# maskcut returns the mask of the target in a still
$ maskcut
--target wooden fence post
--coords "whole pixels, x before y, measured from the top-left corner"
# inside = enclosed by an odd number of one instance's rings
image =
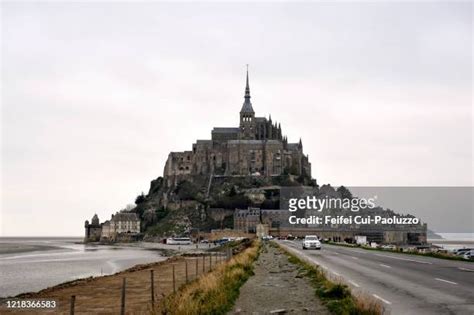
[[[154,291],[154,270],[152,270],[154,269],[150,270],[151,284],[151,297],[152,307],[154,307],[155,298]]]
[[[75,302],[76,296],[74,295],[71,296],[70,305],[70,315],[74,315],[75,309]]]
[[[121,315],[125,315],[125,307],[126,289],[126,279],[124,276],[122,286],[121,303]]]
[[[176,292],[176,286],[175,271],[175,266],[173,263],[172,268],[172,272],[173,288],[173,292]]]
[[[196,257],[195,261],[196,275],[196,280],[198,277],[198,271],[199,273],[198,268],[198,258]]]
[[[203,273],[205,273],[205,256],[203,253],[203,265],[202,270],[203,268]]]
[[[187,259],[185,259],[185,271],[186,283],[188,283],[188,266]]]

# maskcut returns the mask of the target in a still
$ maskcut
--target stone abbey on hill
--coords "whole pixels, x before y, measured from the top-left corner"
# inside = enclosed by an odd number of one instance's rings
[[[322,202],[331,198],[342,201],[328,206],[324,215],[338,218],[347,215],[347,209],[342,199],[350,200],[350,210],[357,204],[361,205],[348,189],[342,186],[336,189],[328,185],[319,186],[311,175],[311,167],[308,156],[304,154],[302,141],[289,144],[280,124],[274,123],[270,117],[256,117],[250,98],[249,77],[247,72],[244,102],[239,114],[240,122],[238,127],[213,128],[210,140],[197,140],[190,151],[169,153],[162,175],[151,181],[149,192],[138,196],[135,200],[136,207],[122,211],[100,225],[97,215],[91,222],[85,221],[86,240],[121,241],[138,239],[155,240],[170,236],[188,236],[199,237],[199,232],[210,232],[216,229],[232,228],[238,233],[269,233],[274,236],[294,236],[315,235],[335,241],[346,240],[350,242],[358,236],[365,236],[369,242],[397,244],[425,244],[427,225],[420,222],[410,222],[399,224],[369,224],[329,222],[316,223],[305,221],[293,223],[291,217],[310,218],[319,214],[318,210],[299,206],[298,213],[290,211],[290,199],[311,197]],[[375,205],[369,209],[362,208],[366,217],[392,218],[396,213]],[[403,220],[409,221],[414,216],[402,215]]]
[[[192,147],[192,151],[176,152],[171,152],[165,164],[164,173],[168,185],[173,185],[190,175],[227,176],[246,176],[250,175],[267,177],[287,174],[311,177],[311,165],[307,156],[303,152],[303,145],[301,140],[297,143],[288,143],[287,137],[283,135],[281,125],[273,122],[271,117],[256,117],[250,98],[249,78],[247,69],[245,93],[243,106],[240,111],[240,122],[239,127],[215,127],[212,131],[212,136],[210,140],[197,140]]]

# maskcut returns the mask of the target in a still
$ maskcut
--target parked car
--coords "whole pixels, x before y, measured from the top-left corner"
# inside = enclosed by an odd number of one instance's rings
[[[315,249],[320,250],[321,248],[321,243],[316,235],[308,235],[303,239],[302,246],[303,250],[310,249]]]
[[[214,245],[223,245],[231,241],[231,239],[227,238],[222,238],[217,240],[215,240],[214,243],[213,241]]]
[[[470,250],[464,253],[463,258],[469,260],[474,260],[474,250],[472,249],[470,249]]]
[[[462,249],[457,249],[453,252],[455,255],[462,256],[472,250],[474,249],[468,248],[460,248]]]

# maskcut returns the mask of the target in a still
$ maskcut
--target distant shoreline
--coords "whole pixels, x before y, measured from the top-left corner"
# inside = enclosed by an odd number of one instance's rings
[[[457,240],[439,239],[428,239],[428,242],[438,244],[451,244],[455,245],[459,244],[464,245],[469,245],[474,244],[474,240]]]
[[[39,251],[60,250],[64,250],[64,247],[55,246],[47,245],[40,245],[30,244],[26,245],[23,243],[1,243],[0,251],[0,255],[5,254],[15,254],[33,252]]]

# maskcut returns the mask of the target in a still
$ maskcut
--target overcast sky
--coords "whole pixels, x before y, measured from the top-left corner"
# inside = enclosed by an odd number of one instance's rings
[[[302,137],[305,153],[309,154],[314,176],[320,184],[358,186],[473,186],[472,87],[472,4],[466,1],[457,3],[292,3],[235,4],[143,3],[38,3],[2,2],[2,71],[2,188],[1,235],[83,235],[83,221],[97,213],[102,221],[134,199],[142,191],[147,192],[151,180],[161,175],[169,151],[189,150],[196,139],[209,139],[212,127],[237,126],[244,93],[245,64],[250,64],[250,84],[253,106],[258,116],[272,114],[293,143]]]

